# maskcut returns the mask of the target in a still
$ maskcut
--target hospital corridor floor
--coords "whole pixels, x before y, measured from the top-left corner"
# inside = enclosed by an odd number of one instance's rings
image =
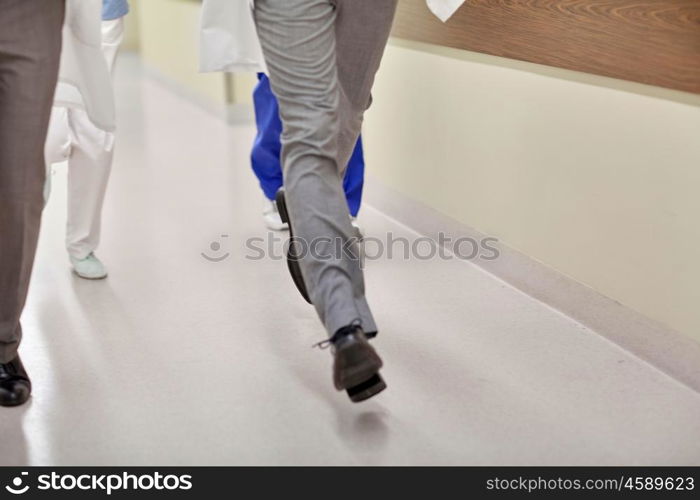
[[[465,261],[450,259],[369,258],[366,263],[367,292],[381,330],[376,345],[385,362],[386,391],[368,402],[354,405],[331,385],[331,352],[310,347],[325,337],[314,310],[301,299],[288,275],[278,241],[271,241],[261,217],[261,195],[247,159],[254,133],[252,119],[231,126],[150,76],[132,55],[123,59],[117,69],[118,133],[116,157],[104,212],[102,245],[97,254],[110,269],[107,280],[85,281],[72,274],[64,247],[66,166],[54,167],[52,197],[46,209],[30,294],[23,318],[24,338],[21,353],[35,385],[32,399],[24,407],[0,410],[0,465],[443,465],[587,465],[700,464],[700,395],[592,331]],[[366,204],[359,218],[367,236],[415,239],[421,236]]]

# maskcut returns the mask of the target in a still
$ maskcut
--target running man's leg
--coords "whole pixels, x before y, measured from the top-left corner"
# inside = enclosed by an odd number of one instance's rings
[[[354,237],[341,180],[341,169],[338,165],[339,103],[340,96],[335,62],[335,7],[329,0],[256,0],[255,7],[256,24],[268,67],[273,91],[278,100],[284,128],[282,135],[282,160],[288,211],[296,238],[304,241],[307,248],[313,245],[314,251],[305,255],[300,264],[310,298],[330,336],[349,324],[360,323],[366,329],[375,327],[372,318],[362,318],[355,304],[354,280],[362,279],[359,263],[335,251],[336,242],[348,242]]]
[[[279,115],[279,106],[270,86],[269,78],[264,74],[260,72],[253,96],[257,131],[251,154],[251,164],[254,172],[266,197],[270,200],[274,200],[276,194],[283,184],[283,179],[281,163],[281,141],[282,125]],[[361,205],[365,165],[362,144],[360,137],[349,161],[344,179],[343,186],[350,212],[353,217],[357,216]]]
[[[281,116],[284,123],[282,156],[289,213],[297,238],[301,239],[310,251],[300,260],[301,271],[312,302],[330,334],[347,325],[359,323],[366,332],[376,332],[376,325],[364,297],[364,284],[357,245],[342,187],[342,176],[359,135],[363,113],[369,103],[371,86],[387,40],[396,4],[396,0],[356,0],[352,2],[321,0],[256,0],[255,17],[274,92],[279,101]],[[347,40],[352,30],[355,43]]]

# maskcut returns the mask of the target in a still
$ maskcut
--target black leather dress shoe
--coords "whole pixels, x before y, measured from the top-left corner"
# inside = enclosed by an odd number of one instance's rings
[[[279,214],[283,222],[287,224],[289,228],[290,238],[290,243],[287,255],[287,262],[289,271],[295,285],[302,296],[311,305],[311,301],[302,275],[299,263],[299,258],[294,245],[294,233],[287,209],[284,189],[282,188],[276,193],[276,202]]]
[[[334,384],[337,390],[346,390],[352,402],[359,402],[368,399],[382,391],[386,388],[386,384],[378,373],[384,363],[374,349],[369,343],[365,334],[361,328],[356,326],[348,326],[337,331],[326,343],[332,346],[334,358],[333,376]]]
[[[11,361],[7,363],[0,363],[0,406],[4,406],[9,407],[22,405],[29,399],[31,392],[31,382],[18,355]]]

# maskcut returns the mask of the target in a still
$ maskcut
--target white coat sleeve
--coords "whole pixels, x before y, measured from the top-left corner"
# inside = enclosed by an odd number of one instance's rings
[[[101,49],[101,22],[102,0],[67,0],[66,5],[66,14],[63,32],[63,41],[58,83],[55,96],[55,104],[60,106],[84,108],[91,121],[99,128],[106,131],[113,131],[115,127],[115,113],[114,94],[109,69]]]
[[[260,46],[249,0],[203,0],[200,24],[200,72],[265,72],[265,65],[262,50]]]
[[[466,0],[427,0],[427,4],[429,8],[441,21],[445,22],[464,4]]]

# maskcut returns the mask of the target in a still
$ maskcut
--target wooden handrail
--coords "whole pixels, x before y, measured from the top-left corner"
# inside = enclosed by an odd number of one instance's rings
[[[397,37],[617,78],[696,93],[700,93],[700,0],[469,0],[445,25],[429,13],[424,0],[400,0],[393,35]]]

